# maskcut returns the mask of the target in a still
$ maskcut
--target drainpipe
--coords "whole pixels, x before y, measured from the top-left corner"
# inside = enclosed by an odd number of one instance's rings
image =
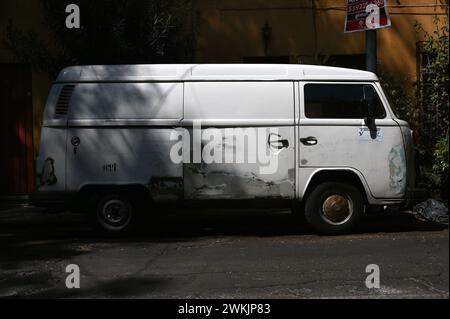
[[[367,30],[366,33],[366,70],[372,72],[376,74],[377,72],[377,31],[375,30]]]

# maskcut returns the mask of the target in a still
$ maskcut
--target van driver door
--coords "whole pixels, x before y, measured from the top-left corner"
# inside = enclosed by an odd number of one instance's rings
[[[189,200],[210,199],[226,199],[239,200],[275,198],[282,199],[293,199],[295,195],[295,185],[294,82],[235,82],[190,82],[185,84],[185,95],[183,127],[189,130],[191,138],[189,160],[183,163],[184,185],[184,197]]]
[[[401,132],[399,126],[390,116],[387,108],[385,108],[380,90],[374,83],[350,82],[301,82],[299,86],[300,95],[299,162],[300,179],[305,184],[310,175],[318,169],[346,169],[351,170],[363,177],[368,186],[373,197],[378,198],[400,198],[405,195],[406,181],[405,156]],[[369,104],[371,111],[369,115]]]

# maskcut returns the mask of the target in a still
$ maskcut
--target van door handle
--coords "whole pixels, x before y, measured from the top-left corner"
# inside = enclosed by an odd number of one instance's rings
[[[285,139],[281,139],[281,137],[279,134],[275,134],[271,133],[270,135],[269,133],[268,142],[269,146],[274,148],[279,149],[288,148],[289,146],[289,141]],[[277,140],[273,139],[273,137],[278,138]]]
[[[73,136],[71,140],[71,144],[73,145],[74,156],[75,155],[77,154],[77,150],[81,142],[80,138],[77,136]]]
[[[312,146],[317,144],[318,142],[318,141],[315,137],[309,136],[311,137],[304,138],[300,138],[301,143],[307,146]]]

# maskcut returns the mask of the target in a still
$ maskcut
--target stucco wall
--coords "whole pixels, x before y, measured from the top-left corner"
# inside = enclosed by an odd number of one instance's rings
[[[276,1],[250,0],[245,1],[233,0],[198,0],[196,8],[198,16],[198,29],[196,55],[197,60],[203,62],[241,62],[244,56],[282,56],[289,55],[291,62],[316,63],[323,63],[329,55],[352,54],[365,54],[365,32],[359,32],[347,34],[343,33],[346,10],[346,0],[316,0],[310,1],[280,0]],[[380,67],[396,75],[407,82],[409,90],[416,79],[416,43],[423,38],[416,32],[414,25],[416,21],[421,22],[426,30],[432,31],[434,27],[433,19],[437,14],[443,18],[447,10],[439,0],[389,0],[388,4],[393,27],[378,31],[378,57]],[[267,21],[272,29],[271,41],[265,53],[261,29]]]

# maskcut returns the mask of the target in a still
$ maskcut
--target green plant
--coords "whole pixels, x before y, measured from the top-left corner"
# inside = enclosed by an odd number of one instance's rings
[[[393,110],[397,117],[408,122],[413,129],[415,129],[417,125],[419,118],[419,114],[417,106],[417,99],[409,92],[405,89],[404,82],[399,79],[395,77],[390,73],[382,69],[381,69],[379,73],[380,82],[383,88],[384,93],[386,94],[389,100],[390,104],[393,108]]]
[[[448,181],[449,167],[449,135],[447,131],[446,136],[442,138],[438,141],[436,145],[436,149],[434,152],[434,159],[433,169],[434,173],[438,178],[438,182],[441,187],[441,191],[442,197],[448,200],[448,185],[449,179]]]
[[[436,146],[436,149],[434,153],[436,160],[435,165],[434,163],[433,168],[437,174],[448,175],[448,171],[449,165],[448,161],[449,145],[449,136],[447,132],[447,135],[443,138],[439,140]]]
[[[435,23],[435,30],[431,33],[426,32],[420,24],[416,24],[417,31],[424,34],[424,41],[419,44],[422,59],[419,84],[418,88],[419,104],[416,126],[418,131],[417,138],[419,150],[422,155],[420,163],[422,173],[422,177],[427,186],[433,191],[448,200],[448,160],[449,98],[449,32],[448,21],[441,21],[437,16],[434,21]]]
[[[426,138],[436,141],[442,137],[447,131],[449,123],[448,120],[448,115],[449,92],[448,88],[449,82],[448,74],[449,68],[449,30],[448,25],[436,17],[434,21],[436,28],[432,34],[426,32],[420,24],[416,24],[417,31],[424,33],[425,40],[419,43],[419,47],[422,58],[422,69],[420,73],[419,99],[424,119],[424,130],[427,135]]]

